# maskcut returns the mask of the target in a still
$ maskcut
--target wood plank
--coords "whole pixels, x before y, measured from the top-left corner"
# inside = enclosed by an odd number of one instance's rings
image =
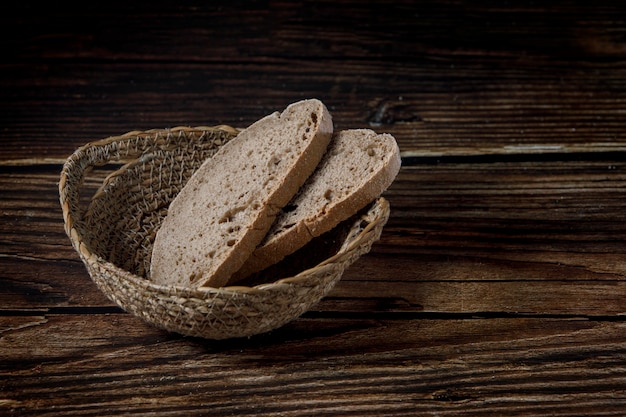
[[[317,307],[317,311],[349,312],[353,311],[474,312],[601,316],[623,314],[625,294],[623,238],[626,226],[622,206],[626,182],[621,161],[592,159],[585,161],[417,164],[403,167],[396,181],[386,194],[392,205],[392,215],[381,239],[369,254],[350,268],[330,297]],[[56,188],[58,167],[42,168],[37,172],[15,167],[0,177],[0,208],[5,220],[0,227],[2,246],[0,264],[0,304],[6,309],[37,308],[45,309],[67,306],[112,306],[90,280],[64,232]],[[93,192],[106,170],[88,180],[85,192]]]
[[[371,127],[395,134],[405,155],[565,152],[625,149],[624,123],[619,104],[624,102],[624,70],[619,64],[626,54],[622,43],[626,14],[617,4],[563,5],[557,9],[523,4],[507,7],[460,5],[456,2],[396,3],[392,8],[385,2],[332,2],[298,3],[282,2],[265,7],[234,5],[210,6],[156,5],[146,8],[135,5],[87,5],[77,8],[20,5],[0,17],[4,27],[14,35],[1,41],[11,60],[0,65],[0,115],[7,147],[2,150],[2,164],[24,164],[34,160],[59,162],[84,142],[132,130],[173,126],[228,123],[243,126],[300,98],[317,96],[331,107],[338,128]],[[120,23],[120,14],[133,19],[133,24]],[[250,20],[244,31],[238,24],[242,18]],[[346,22],[344,14],[361,17]]]
[[[353,272],[349,271],[346,277],[316,309],[335,312],[339,315],[344,312],[369,310],[376,311],[428,312],[484,315],[514,314],[537,316],[600,317],[625,315],[626,283],[622,281],[526,281],[522,280],[506,281],[474,281],[464,280],[460,282],[420,281],[409,282],[369,281],[364,282],[349,279]]]
[[[84,4],[79,8],[59,5],[20,3],[4,11],[0,23],[13,34],[2,42],[13,60],[62,59],[79,59],[153,61],[212,61],[239,60],[256,61],[273,57],[292,57],[312,59],[348,58],[368,56],[383,60],[408,60],[418,55],[444,59],[459,57],[474,59],[478,56],[488,56],[520,62],[539,58],[594,61],[618,60],[626,55],[623,45],[626,16],[623,5],[605,0],[587,4],[569,2],[547,5],[518,1],[503,5],[496,2],[476,4],[468,2],[427,0],[416,3],[409,0],[389,2],[379,0],[366,2],[325,0],[296,2],[221,2],[217,4],[152,3],[148,4],[124,3]]]
[[[613,66],[572,69],[569,63],[521,69],[514,66],[493,65],[489,62],[451,64],[420,60],[393,66],[377,61],[283,61],[275,63],[247,64],[153,64],[117,63],[104,65],[70,62],[53,65],[32,63],[0,67],[0,121],[3,125],[4,146],[0,155],[3,165],[28,164],[34,161],[60,163],[73,151],[86,142],[135,130],[191,125],[229,124],[244,127],[261,117],[302,98],[319,97],[330,107],[337,130],[363,127],[393,134],[399,142],[403,156],[560,153],[565,152],[622,151],[626,149],[626,131],[620,104],[626,102],[626,70]],[[560,73],[560,81],[556,85],[553,76]],[[381,73],[387,80],[381,84]],[[40,80],[35,86],[32,79]]]
[[[559,245],[575,256],[587,252],[606,253],[602,246],[619,240],[623,236],[625,215],[621,209],[626,182],[623,170],[623,162],[615,160],[564,161],[422,165],[404,166],[396,180],[386,194],[395,212],[388,229],[400,234],[406,229],[405,244],[427,238],[439,246],[452,246],[445,243],[444,239],[457,239],[461,241],[475,237],[489,237],[490,243],[485,243],[484,250],[501,248],[516,249],[531,243],[535,249],[558,251]],[[597,245],[593,251],[588,245]]]
[[[3,331],[0,341],[1,410],[12,415],[106,415],[128,413],[140,415],[198,415],[210,410],[212,415],[254,415],[280,412],[295,416],[332,414],[353,415],[397,415],[409,413],[451,415],[499,415],[513,412],[517,415],[555,415],[592,414],[601,409],[604,415],[620,415],[626,405],[625,323],[579,320],[528,319],[450,320],[425,319],[397,320],[373,316],[340,320],[302,319],[270,334],[249,339],[216,342],[171,336],[144,326],[127,315],[56,315],[24,317],[21,321],[0,317]],[[46,346],[30,342],[34,340],[47,340]]]
[[[478,276],[482,271],[461,263],[448,261],[441,270],[434,267],[430,271],[419,267],[408,271],[397,266],[392,267],[387,256],[381,264],[366,257],[349,269],[336,287],[313,311],[324,311],[340,316],[344,313],[357,311],[388,312],[428,312],[498,314],[557,315],[599,317],[625,314],[626,282],[620,277],[601,276],[598,280],[562,277],[562,267],[558,278],[548,278],[540,275],[525,279],[523,269],[511,278],[499,274],[507,268],[499,268],[492,271],[497,277],[487,280]],[[37,263],[30,261],[12,261],[4,259],[0,263],[0,307],[6,310],[33,309],[53,309],[66,306],[79,306],[89,308],[100,306],[115,306],[98,289],[88,276],[82,264],[64,261]],[[459,271],[453,281],[448,275],[438,279],[452,268]],[[424,278],[425,275],[437,275],[435,280]],[[413,265],[419,265],[419,260],[415,260]]]

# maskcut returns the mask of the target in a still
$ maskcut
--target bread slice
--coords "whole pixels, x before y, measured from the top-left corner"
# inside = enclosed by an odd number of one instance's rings
[[[151,279],[159,284],[193,287],[206,286],[219,287],[224,285],[232,274],[238,270],[267,233],[280,209],[290,200],[315,169],[323,156],[332,135],[332,119],[324,104],[318,100],[312,99],[291,104],[281,113],[276,112],[261,119],[240,133],[200,166],[171,204],[166,217],[155,238],[151,261]]]
[[[391,184],[399,171],[401,164],[399,149],[394,137],[388,134],[379,134],[367,129],[345,130],[335,134],[323,159],[317,169],[287,206],[284,207],[261,244],[252,254],[241,269],[232,276],[228,283],[232,284],[279,261],[291,253],[302,247],[314,237],[330,230],[380,196]]]

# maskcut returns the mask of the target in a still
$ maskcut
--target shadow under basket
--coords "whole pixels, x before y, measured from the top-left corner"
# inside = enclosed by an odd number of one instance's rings
[[[167,213],[168,206],[196,169],[223,145],[236,136],[238,130],[228,126],[161,129],[128,133],[88,144],[78,149],[66,161],[60,177],[59,190],[66,232],[93,280],[109,299],[128,312],[159,328],[185,335],[215,339],[251,336],[277,328],[298,317],[320,301],[338,282],[346,268],[368,251],[380,235],[389,215],[389,204],[382,196],[361,212],[291,256],[241,285],[218,288],[205,287],[197,288],[157,285],[149,279],[151,251],[156,233]],[[114,167],[91,198],[81,197],[80,191],[87,175],[93,168],[103,166]]]

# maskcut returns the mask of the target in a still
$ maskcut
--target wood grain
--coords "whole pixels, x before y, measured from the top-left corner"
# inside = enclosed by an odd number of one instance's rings
[[[446,312],[498,312],[605,316],[624,312],[624,229],[623,198],[626,191],[626,181],[620,160],[592,160],[582,161],[417,164],[404,166],[396,181],[385,194],[392,206],[392,215],[381,239],[369,255],[350,268],[331,297],[376,297],[398,301],[409,309]],[[0,266],[4,283],[0,296],[5,307],[80,305],[108,304],[89,280],[64,231],[56,187],[57,169],[43,169],[36,174],[16,168],[14,172],[0,178],[1,208],[6,220],[0,233],[6,244]],[[84,190],[86,196],[94,192],[105,171],[89,178]],[[40,265],[34,270],[26,265]],[[19,183],[19,192],[12,188]]]
[[[338,320],[300,320],[271,334],[247,340],[216,343],[168,336],[148,328],[125,314],[93,318],[53,316],[24,318],[21,328],[4,330],[1,343],[22,349],[2,349],[2,392],[7,396],[0,406],[14,415],[105,415],[127,413],[146,415],[205,414],[209,409],[212,415],[252,415],[282,413],[296,416],[316,414],[367,415],[399,415],[411,413],[493,415],[511,412],[522,406],[527,414],[592,414],[600,408],[607,415],[619,415],[624,406],[624,323],[607,323],[578,320],[529,319],[451,320],[397,320],[373,317]],[[56,341],[43,347],[26,343],[35,335]]]
[[[8,35],[0,38],[0,145],[0,415],[27,416],[192,415],[491,416],[622,416],[626,407],[626,263],[624,198],[626,194],[626,66],[626,7],[614,1],[537,3],[524,0],[473,3],[462,1],[234,1],[205,4],[124,2],[70,6],[21,2],[2,9],[0,24]],[[379,242],[350,268],[329,296],[298,319],[275,331],[247,339],[216,342],[168,334],[121,310],[98,290],[65,235],[56,187],[63,161],[86,142],[139,129],[222,124],[244,127],[293,101],[311,97],[322,98],[333,114],[336,129],[365,127],[394,134],[401,148],[404,166],[385,196],[391,203],[391,216]],[[93,170],[82,189],[87,200],[112,166]]]
[[[608,2],[585,6],[565,3],[556,8],[536,6],[483,7],[447,2],[399,2],[390,7],[387,2],[282,2],[241,8],[237,3],[218,6],[155,5],[149,8],[133,5],[89,6],[76,10],[61,7],[24,10],[21,4],[0,19],[13,38],[2,43],[9,60],[0,66],[0,118],[8,144],[1,159],[3,164],[23,164],[35,158],[58,163],[84,142],[137,129],[162,128],[183,125],[230,124],[244,127],[265,115],[301,98],[318,97],[330,106],[338,128],[374,127],[396,135],[404,155],[573,152],[625,150],[623,114],[625,71],[619,64],[626,54],[623,43],[626,14],[621,6]],[[246,20],[245,31],[236,23]]]
[[[191,66],[169,64],[156,68],[150,64],[119,63],[100,66],[78,62],[56,63],[53,68],[64,76],[50,73],[49,64],[25,64],[0,68],[0,87],[4,92],[0,107],[0,116],[7,142],[1,157],[3,165],[25,164],[35,158],[44,158],[43,162],[61,163],[77,147],[87,142],[129,131],[190,125],[228,124],[244,128],[261,117],[302,98],[319,97],[330,107],[337,129],[368,127],[393,134],[398,140],[403,156],[421,156],[626,151],[626,140],[621,109],[626,99],[622,86],[626,80],[626,70],[609,67],[584,68],[560,74],[556,85],[552,75],[566,67],[567,63],[530,69],[498,68],[462,63],[454,65],[421,61],[390,67],[386,63],[353,61],[297,62],[289,65],[285,62],[255,64],[199,64]],[[348,83],[336,74],[357,73],[359,81]],[[248,78],[252,72],[260,82],[251,87]],[[248,88],[254,88],[256,99],[250,100]],[[42,80],[38,85],[28,84],[32,78]]]

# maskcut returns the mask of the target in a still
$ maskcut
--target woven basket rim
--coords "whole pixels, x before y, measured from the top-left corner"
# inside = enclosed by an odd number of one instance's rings
[[[171,292],[193,294],[199,298],[210,294],[223,293],[256,294],[269,291],[276,287],[284,285],[297,285],[301,279],[309,276],[312,272],[320,269],[334,262],[348,251],[354,246],[362,244],[362,238],[367,232],[377,226],[377,222],[368,222],[360,234],[347,245],[339,250],[333,255],[327,258],[313,267],[303,270],[294,276],[282,278],[272,282],[262,283],[254,286],[236,285],[232,285],[220,287],[188,287],[182,286],[157,284],[152,281],[139,276],[128,271],[103,258],[92,253],[84,246],[81,252],[87,261],[97,263],[99,266],[109,270],[140,286],[163,292]],[[388,204],[387,200],[381,197],[374,202],[386,208]],[[74,238],[79,234],[75,234],[69,238],[74,242],[78,244],[83,242],[79,239]]]
[[[252,295],[270,291],[275,288],[286,285],[296,285],[313,271],[332,263],[349,251],[353,246],[360,245],[367,231],[378,226],[376,220],[367,223],[360,234],[349,242],[348,246],[343,246],[333,255],[311,268],[304,270],[293,276],[279,279],[275,281],[252,286],[238,285],[219,287],[188,287],[157,284],[150,280],[134,274],[103,258],[91,252],[83,240],[77,228],[73,226],[77,220],[72,212],[69,202],[67,182],[68,173],[75,168],[74,163],[82,158],[89,149],[109,145],[139,136],[152,136],[156,137],[181,133],[200,133],[217,130],[235,135],[242,130],[225,124],[213,126],[179,126],[167,129],[151,129],[143,131],[130,131],[121,135],[113,136],[87,143],[79,148],[67,158],[61,173],[59,184],[59,192],[66,232],[76,250],[85,262],[98,265],[142,287],[162,292],[175,292],[179,294],[186,294],[200,298],[217,293],[232,293]],[[382,205],[384,212],[389,210],[388,203],[384,197],[379,197],[373,204]],[[136,157],[142,152],[127,151],[126,157]],[[107,176],[106,181],[124,168],[121,168]],[[122,162],[126,161],[121,158],[117,161],[107,160],[103,163]],[[138,159],[131,159],[126,165],[134,164]]]

